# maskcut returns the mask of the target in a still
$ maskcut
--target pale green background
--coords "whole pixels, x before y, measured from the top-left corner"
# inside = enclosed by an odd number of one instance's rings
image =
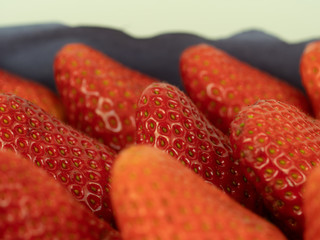
[[[2,0],[0,4],[0,27],[38,23],[57,22],[73,26],[85,25],[117,28],[136,37],[148,37],[167,32],[183,32],[192,33],[211,38],[218,38],[227,37],[238,32],[250,29],[259,29],[275,35],[289,42],[297,42],[312,38],[320,37],[320,1],[316,0],[222,0],[133,0],[115,0],[111,1],[95,0],[6,0]]]

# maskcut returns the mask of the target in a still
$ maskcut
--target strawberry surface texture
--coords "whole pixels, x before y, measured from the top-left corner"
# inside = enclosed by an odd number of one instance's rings
[[[274,100],[262,100],[251,106],[244,108],[231,123],[231,133],[230,138],[234,153],[234,157],[240,161],[240,165],[244,170],[249,182],[255,185],[257,189],[263,197],[265,204],[269,210],[274,221],[293,239],[301,239],[304,229],[304,214],[302,205],[303,195],[303,186],[308,176],[314,167],[319,165],[320,157],[320,139],[319,134],[320,132],[319,123],[302,112],[297,108],[291,105]]]
[[[82,203],[98,216],[110,221],[112,217],[109,195],[110,187],[110,169],[113,163],[115,153],[112,149],[81,133],[50,115],[36,105],[26,100],[11,94],[0,94],[0,149],[7,148],[11,149],[27,158],[37,166],[44,169],[49,173],[59,182],[68,189],[77,200]]]
[[[319,103],[320,97],[320,41],[310,42],[306,47],[301,57],[300,66],[300,73],[303,85],[310,99],[316,119],[320,119],[320,107]]]
[[[213,239],[217,240],[234,239],[267,240],[282,240],[286,239],[279,229],[270,223],[239,204],[218,188],[205,183],[201,177],[186,167],[179,163],[168,154],[160,150],[147,145],[137,145],[129,147],[119,154],[112,170],[112,188],[111,197],[116,219],[124,240],[147,239],[155,239],[206,240]]]
[[[60,100],[56,94],[46,87],[30,79],[27,79],[10,72],[0,69],[0,93],[11,93],[21,97],[30,101],[34,103],[43,109],[57,118],[61,120],[65,120],[65,116],[64,109]]]
[[[232,156],[232,151],[228,137],[223,133],[212,125],[206,118],[197,108],[188,96],[187,96],[175,86],[165,83],[153,83],[144,90],[138,103],[137,115],[136,119],[137,125],[137,144],[148,144],[166,152],[201,176],[206,181],[217,186],[227,193],[239,202],[249,208],[255,211],[262,211],[261,205],[260,195],[258,195],[253,185],[249,184],[240,169],[238,162],[235,162]]]
[[[31,163],[26,159],[11,151],[5,151],[1,150],[0,156],[0,239],[5,240],[34,240],[38,239],[47,240],[65,240],[69,239],[78,240],[98,240],[103,239],[120,240],[120,234],[104,221],[98,218],[91,212],[72,197],[70,193],[44,171]]]
[[[320,178],[320,168],[318,167],[313,170],[308,179],[305,185],[304,194],[303,208],[305,215],[305,225],[304,240],[313,240],[320,239],[320,203],[319,205],[320,199],[320,190],[319,186]]]
[[[143,89],[148,85],[157,80],[129,68],[100,52],[84,44],[72,43],[65,46],[57,53],[54,64],[54,71],[56,84],[67,112],[67,121],[74,127],[97,139],[101,142],[109,146],[117,151],[128,145],[133,144],[135,140],[135,113],[137,105],[137,101]]]
[[[184,50],[180,58],[180,71],[184,86],[189,96],[214,125],[226,133],[228,133],[230,124],[236,115],[244,107],[253,104],[258,100],[263,99],[275,99],[296,106],[305,112],[310,114],[310,108],[308,100],[302,92],[285,82],[267,73],[253,67],[235,58],[223,51],[213,46],[205,44],[198,44],[190,47]]]

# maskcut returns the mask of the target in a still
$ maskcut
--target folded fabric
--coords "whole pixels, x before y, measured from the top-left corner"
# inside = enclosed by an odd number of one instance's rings
[[[239,33],[224,39],[209,39],[187,33],[170,33],[159,35],[149,38],[135,38],[115,29],[96,27],[71,27],[59,24],[41,24],[39,25],[31,25],[0,28],[0,68],[13,72],[22,76],[39,82],[55,90],[52,66],[56,52],[64,45],[71,42],[81,42],[99,50],[128,66],[154,77],[158,78],[182,88],[179,71],[179,58],[181,53],[186,47],[203,42],[213,45],[226,51],[239,59],[268,72],[303,90],[299,74],[299,67],[300,57],[306,44],[314,39],[296,43],[287,43],[278,38],[263,32],[254,30]]]

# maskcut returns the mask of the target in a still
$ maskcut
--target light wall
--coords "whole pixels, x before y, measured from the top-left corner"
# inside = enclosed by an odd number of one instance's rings
[[[320,1],[315,0],[210,0],[106,0],[11,0],[0,2],[0,27],[26,24],[56,22],[74,26],[84,25],[116,28],[137,37],[147,37],[168,32],[184,32],[197,34],[209,38],[218,38],[227,37],[238,32],[251,29],[258,29],[277,36],[288,42],[297,42],[311,38],[320,37]]]

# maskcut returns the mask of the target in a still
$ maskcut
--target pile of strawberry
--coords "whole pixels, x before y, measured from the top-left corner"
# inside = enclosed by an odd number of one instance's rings
[[[36,83],[0,69],[0,239],[8,240],[37,239],[73,239],[130,240],[134,239],[183,240],[267,240],[298,239],[315,240],[320,238],[320,166],[320,116],[320,41],[308,44],[301,58],[300,73],[307,95],[287,83],[238,60],[213,46],[202,44],[190,47],[180,54],[180,70],[185,92],[170,84],[130,69],[91,47],[78,43],[67,44],[56,55],[53,66],[58,95]]]

